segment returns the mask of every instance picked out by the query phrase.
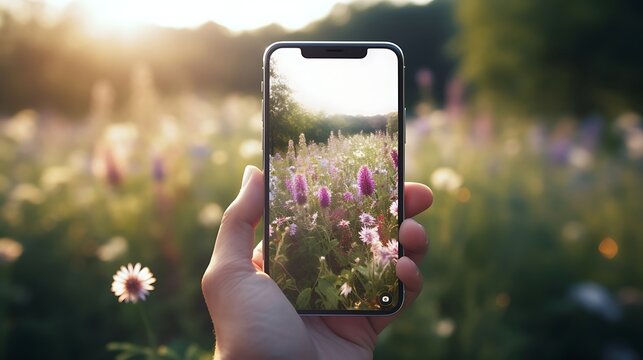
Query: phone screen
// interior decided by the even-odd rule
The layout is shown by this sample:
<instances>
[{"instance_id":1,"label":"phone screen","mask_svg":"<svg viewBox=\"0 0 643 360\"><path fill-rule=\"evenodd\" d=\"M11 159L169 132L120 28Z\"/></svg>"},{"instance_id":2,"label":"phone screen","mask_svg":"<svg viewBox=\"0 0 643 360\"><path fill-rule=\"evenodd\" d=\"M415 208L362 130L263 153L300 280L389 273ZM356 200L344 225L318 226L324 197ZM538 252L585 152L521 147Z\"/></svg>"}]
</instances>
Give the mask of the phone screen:
<instances>
[{"instance_id":1,"label":"phone screen","mask_svg":"<svg viewBox=\"0 0 643 360\"><path fill-rule=\"evenodd\" d=\"M265 125L264 140L265 148L266 188L264 268L300 313L392 313L401 305L403 291L394 269L401 252L397 236L402 215L402 175L403 144L400 132L403 128L402 55L393 45L351 47L289 44L269 49L264 61Z\"/></svg>"}]
</instances>

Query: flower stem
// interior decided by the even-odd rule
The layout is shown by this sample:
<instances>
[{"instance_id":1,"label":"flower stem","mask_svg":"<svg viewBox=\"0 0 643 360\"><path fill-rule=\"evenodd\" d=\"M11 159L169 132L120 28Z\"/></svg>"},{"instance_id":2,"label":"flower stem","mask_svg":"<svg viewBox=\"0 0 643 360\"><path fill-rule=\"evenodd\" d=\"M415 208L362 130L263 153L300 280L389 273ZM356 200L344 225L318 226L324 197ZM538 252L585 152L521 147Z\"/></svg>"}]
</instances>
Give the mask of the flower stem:
<instances>
[{"instance_id":1,"label":"flower stem","mask_svg":"<svg viewBox=\"0 0 643 360\"><path fill-rule=\"evenodd\" d=\"M144 307L141 302L138 306L139 310L145 329L148 339L149 345L152 351L151 359L157 359L157 354L158 348L155 335L154 334L149 323L148 317Z\"/></svg>"}]
</instances>

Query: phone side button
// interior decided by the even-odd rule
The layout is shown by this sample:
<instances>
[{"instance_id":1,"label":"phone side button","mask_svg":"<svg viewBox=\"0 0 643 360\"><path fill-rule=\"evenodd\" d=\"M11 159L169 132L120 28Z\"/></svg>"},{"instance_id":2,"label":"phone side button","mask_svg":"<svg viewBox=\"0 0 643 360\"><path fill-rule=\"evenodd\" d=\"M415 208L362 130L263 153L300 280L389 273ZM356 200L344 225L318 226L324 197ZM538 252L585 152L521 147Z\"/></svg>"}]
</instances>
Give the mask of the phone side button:
<instances>
[{"instance_id":1,"label":"phone side button","mask_svg":"<svg viewBox=\"0 0 643 360\"><path fill-rule=\"evenodd\" d=\"M407 115L407 111L406 107L404 107L403 122L402 120L403 130L404 143L405 145L407 140L406 137L406 125Z\"/></svg>"},{"instance_id":2,"label":"phone side button","mask_svg":"<svg viewBox=\"0 0 643 360\"><path fill-rule=\"evenodd\" d=\"M262 116L262 130L261 135L262 143L261 147L262 151L264 151L265 131L265 121L264 116L265 118L264 100L262 98L261 102Z\"/></svg>"}]
</instances>

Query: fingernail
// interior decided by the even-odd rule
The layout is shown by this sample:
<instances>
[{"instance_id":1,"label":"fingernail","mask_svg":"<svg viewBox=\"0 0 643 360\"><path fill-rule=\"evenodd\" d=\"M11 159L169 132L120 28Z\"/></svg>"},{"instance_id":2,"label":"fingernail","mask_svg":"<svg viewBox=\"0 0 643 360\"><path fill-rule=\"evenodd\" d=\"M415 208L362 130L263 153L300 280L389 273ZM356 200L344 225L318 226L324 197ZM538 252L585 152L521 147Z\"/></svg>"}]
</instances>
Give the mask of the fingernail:
<instances>
[{"instance_id":1,"label":"fingernail","mask_svg":"<svg viewBox=\"0 0 643 360\"><path fill-rule=\"evenodd\" d=\"M247 165L244 170L244 172L242 180L241 189L243 189L249 180L251 176L252 172L251 167Z\"/></svg>"}]
</instances>

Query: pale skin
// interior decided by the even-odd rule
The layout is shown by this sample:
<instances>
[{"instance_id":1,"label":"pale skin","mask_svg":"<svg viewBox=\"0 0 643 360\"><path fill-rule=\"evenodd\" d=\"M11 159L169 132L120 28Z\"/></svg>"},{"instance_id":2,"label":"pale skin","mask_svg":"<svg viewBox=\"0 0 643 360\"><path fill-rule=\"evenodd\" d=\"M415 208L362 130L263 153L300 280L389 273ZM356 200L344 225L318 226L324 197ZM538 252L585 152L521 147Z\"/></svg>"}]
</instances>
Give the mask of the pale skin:
<instances>
[{"instance_id":1,"label":"pale skin","mask_svg":"<svg viewBox=\"0 0 643 360\"><path fill-rule=\"evenodd\" d=\"M427 186L416 183L405 183L405 213L407 217L402 223L399 233L399 239L404 248L405 256L400 258L396 265L396 273L405 286L405 301L401 311L392 316L374 317L359 316L349 317L301 317L276 284L263 270L262 242L253 249L255 229L263 215L264 193L263 173L257 167L249 166L245 169L239 194L224 213L210 263L202 279L202 289L214 326L216 336L215 359L371 359L379 333L414 302L421 290L423 281L418 266L426 254L428 243L424 228L411 218L429 208L433 199L432 192Z\"/></svg>"}]
</instances>

